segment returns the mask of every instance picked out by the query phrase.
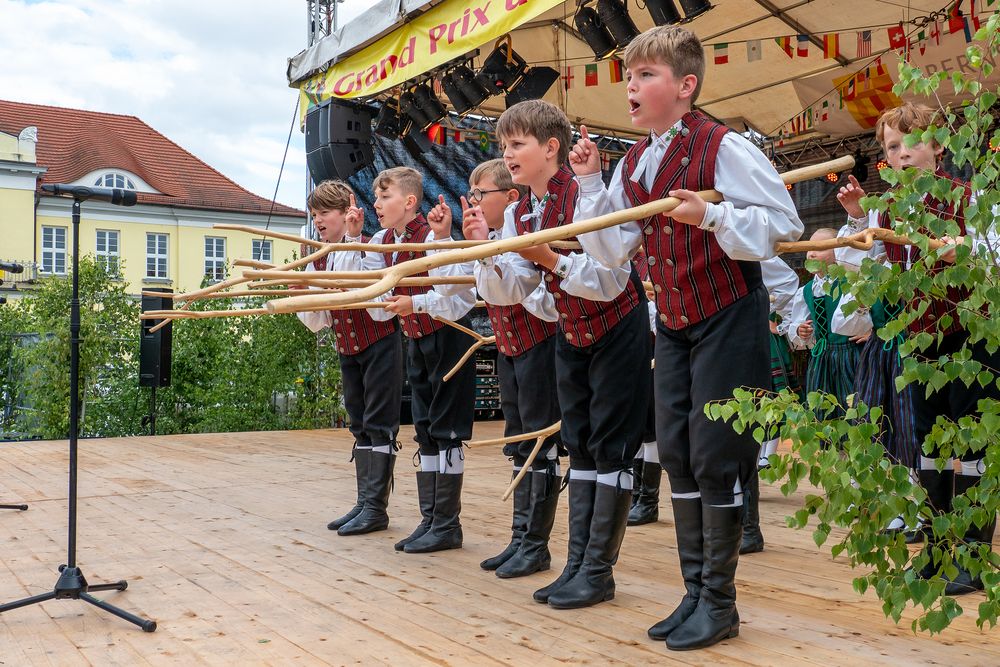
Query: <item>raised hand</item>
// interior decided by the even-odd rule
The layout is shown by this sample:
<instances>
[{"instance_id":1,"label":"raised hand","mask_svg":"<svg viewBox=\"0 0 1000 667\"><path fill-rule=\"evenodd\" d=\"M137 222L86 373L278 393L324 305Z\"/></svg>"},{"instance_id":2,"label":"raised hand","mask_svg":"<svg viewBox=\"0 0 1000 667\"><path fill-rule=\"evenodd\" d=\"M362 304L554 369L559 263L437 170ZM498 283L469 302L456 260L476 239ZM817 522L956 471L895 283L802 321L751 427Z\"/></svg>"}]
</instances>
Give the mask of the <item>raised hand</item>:
<instances>
[{"instance_id":1,"label":"raised hand","mask_svg":"<svg viewBox=\"0 0 1000 667\"><path fill-rule=\"evenodd\" d=\"M386 310L400 316L407 316L413 313L413 302L411 296L401 295L391 295L384 299L391 304L386 307Z\"/></svg>"},{"instance_id":2,"label":"raised hand","mask_svg":"<svg viewBox=\"0 0 1000 667\"><path fill-rule=\"evenodd\" d=\"M601 172L601 165L600 156L596 145L589 137L587 129L585 125L580 125L580 131L581 137L573 147L569 154L570 165L577 176L583 176Z\"/></svg>"},{"instance_id":3,"label":"raised hand","mask_svg":"<svg viewBox=\"0 0 1000 667\"><path fill-rule=\"evenodd\" d=\"M471 206L463 194L461 197L462 213L462 228L463 236L469 240L484 240L488 239L489 229L484 217L481 207L479 205Z\"/></svg>"},{"instance_id":4,"label":"raised hand","mask_svg":"<svg viewBox=\"0 0 1000 667\"><path fill-rule=\"evenodd\" d=\"M704 221L707 204L697 193L689 190L681 189L670 191L667 195L680 199L682 203L671 211L665 213L678 222L691 225L698 226Z\"/></svg>"},{"instance_id":5,"label":"raised hand","mask_svg":"<svg viewBox=\"0 0 1000 667\"><path fill-rule=\"evenodd\" d=\"M346 232L348 236L355 237L361 236L364 222L364 211L356 205L355 195L351 194L349 200L349 206L345 213L345 218Z\"/></svg>"},{"instance_id":6,"label":"raised hand","mask_svg":"<svg viewBox=\"0 0 1000 667\"><path fill-rule=\"evenodd\" d=\"M862 218L865 214L859 202L866 194L858 181L853 175L849 175L847 185L841 187L837 195L837 199L851 218Z\"/></svg>"},{"instance_id":7,"label":"raised hand","mask_svg":"<svg viewBox=\"0 0 1000 667\"><path fill-rule=\"evenodd\" d=\"M452 223L452 214L450 208L446 203L443 195L439 195L439 203L432 208L427 216L428 223L434 233L435 239L445 239L451 237Z\"/></svg>"}]
</instances>

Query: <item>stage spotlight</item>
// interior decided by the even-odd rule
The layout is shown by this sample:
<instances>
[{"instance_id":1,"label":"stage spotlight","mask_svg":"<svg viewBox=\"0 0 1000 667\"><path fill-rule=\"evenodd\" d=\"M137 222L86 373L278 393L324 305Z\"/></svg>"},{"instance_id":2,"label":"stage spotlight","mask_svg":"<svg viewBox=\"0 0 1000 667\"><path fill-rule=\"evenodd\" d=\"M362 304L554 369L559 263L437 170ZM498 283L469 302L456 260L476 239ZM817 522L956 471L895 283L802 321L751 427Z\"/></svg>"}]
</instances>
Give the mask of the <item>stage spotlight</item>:
<instances>
[{"instance_id":1,"label":"stage spotlight","mask_svg":"<svg viewBox=\"0 0 1000 667\"><path fill-rule=\"evenodd\" d=\"M503 37L496 47L485 60L481 69L476 75L476 80L492 94L507 93L522 80L528 69L526 61L514 51L508 37L505 44L499 44L503 41Z\"/></svg>"},{"instance_id":2,"label":"stage spotlight","mask_svg":"<svg viewBox=\"0 0 1000 667\"><path fill-rule=\"evenodd\" d=\"M433 92L429 84L425 83L414 88L413 92L415 101L425 116L427 121L419 126L421 130L425 130L432 124L441 120L447 115L447 111L444 106L437 98Z\"/></svg>"},{"instance_id":3,"label":"stage spotlight","mask_svg":"<svg viewBox=\"0 0 1000 667\"><path fill-rule=\"evenodd\" d=\"M602 59L613 53L617 47L608 29L594 9L588 6L582 6L577 10L574 20L576 27L594 53L598 60Z\"/></svg>"},{"instance_id":4,"label":"stage spotlight","mask_svg":"<svg viewBox=\"0 0 1000 667\"><path fill-rule=\"evenodd\" d=\"M399 96L399 106L400 112L409 118L412 123L419 127L428 126L433 122L420 107L417 102L415 94L412 90L407 90Z\"/></svg>"},{"instance_id":5,"label":"stage spotlight","mask_svg":"<svg viewBox=\"0 0 1000 667\"><path fill-rule=\"evenodd\" d=\"M884 159L880 159L876 164L876 169L879 170L887 168L889 166L887 161Z\"/></svg>"},{"instance_id":6,"label":"stage spotlight","mask_svg":"<svg viewBox=\"0 0 1000 667\"><path fill-rule=\"evenodd\" d=\"M393 98L389 98L383 104L376 118L374 131L378 134L389 139L397 139L403 131L407 122L400 114L399 102Z\"/></svg>"},{"instance_id":7,"label":"stage spotlight","mask_svg":"<svg viewBox=\"0 0 1000 667\"><path fill-rule=\"evenodd\" d=\"M630 17L621 0L597 0L597 12L600 20L610 33L616 44L616 49L624 49L640 32Z\"/></svg>"},{"instance_id":8,"label":"stage spotlight","mask_svg":"<svg viewBox=\"0 0 1000 667\"><path fill-rule=\"evenodd\" d=\"M870 158L858 152L855 156L855 164L850 173L861 183L863 183L868 179L869 171Z\"/></svg>"},{"instance_id":9,"label":"stage spotlight","mask_svg":"<svg viewBox=\"0 0 1000 667\"><path fill-rule=\"evenodd\" d=\"M544 66L531 68L518 84L505 96L505 103L507 108L519 102L534 99L541 99L558 79L561 73L550 67Z\"/></svg>"},{"instance_id":10,"label":"stage spotlight","mask_svg":"<svg viewBox=\"0 0 1000 667\"><path fill-rule=\"evenodd\" d=\"M839 181L839 174L835 172L828 172L825 177L827 181L831 183L835 183Z\"/></svg>"},{"instance_id":11,"label":"stage spotlight","mask_svg":"<svg viewBox=\"0 0 1000 667\"><path fill-rule=\"evenodd\" d=\"M490 96L490 92L477 80L473 72L466 65L460 65L442 78L442 88L458 115L464 115L481 104Z\"/></svg>"},{"instance_id":12,"label":"stage spotlight","mask_svg":"<svg viewBox=\"0 0 1000 667\"><path fill-rule=\"evenodd\" d=\"M655 25L659 26L666 25L673 25L681 22L681 16L673 0L647 0L646 7Z\"/></svg>"},{"instance_id":13,"label":"stage spotlight","mask_svg":"<svg viewBox=\"0 0 1000 667\"><path fill-rule=\"evenodd\" d=\"M685 15L684 22L688 22L713 8L713 5L707 0L679 0Z\"/></svg>"}]
</instances>

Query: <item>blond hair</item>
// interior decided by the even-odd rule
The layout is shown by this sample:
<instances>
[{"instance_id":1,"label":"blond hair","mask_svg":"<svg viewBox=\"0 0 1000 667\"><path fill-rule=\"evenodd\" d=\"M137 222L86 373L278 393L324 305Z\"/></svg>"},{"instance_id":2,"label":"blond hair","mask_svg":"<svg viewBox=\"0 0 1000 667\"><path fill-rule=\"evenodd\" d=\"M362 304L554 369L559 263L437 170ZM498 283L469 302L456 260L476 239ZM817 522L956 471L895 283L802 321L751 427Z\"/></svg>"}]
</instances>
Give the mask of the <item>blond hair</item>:
<instances>
[{"instance_id":1,"label":"blond hair","mask_svg":"<svg viewBox=\"0 0 1000 667\"><path fill-rule=\"evenodd\" d=\"M380 172L373 181L373 191L383 190L393 185L399 188L403 195L414 195L419 203L423 197L423 179L421 173L415 169L408 167L393 167Z\"/></svg>"},{"instance_id":2,"label":"blond hair","mask_svg":"<svg viewBox=\"0 0 1000 667\"><path fill-rule=\"evenodd\" d=\"M831 238L837 238L838 234L838 230L832 228L826 227L820 227L813 231L809 239L815 239L818 235L822 235Z\"/></svg>"},{"instance_id":3,"label":"blond hair","mask_svg":"<svg viewBox=\"0 0 1000 667\"><path fill-rule=\"evenodd\" d=\"M355 193L348 184L339 180L324 180L309 194L307 201L307 207L313 211L329 210L346 211L350 204L350 197Z\"/></svg>"},{"instance_id":4,"label":"blond hair","mask_svg":"<svg viewBox=\"0 0 1000 667\"><path fill-rule=\"evenodd\" d=\"M497 123L496 134L502 142L508 137L518 134L535 137L541 145L553 138L559 142L558 161L560 165L567 161L572 142L572 130L569 120L560 108L548 102L536 99L517 103L502 113Z\"/></svg>"},{"instance_id":5,"label":"blond hair","mask_svg":"<svg viewBox=\"0 0 1000 667\"><path fill-rule=\"evenodd\" d=\"M502 159L497 158L481 163L474 168L469 177L469 183L470 187L474 187L485 178L491 178L497 188L506 191L516 189L521 196L526 195L528 189L526 186L515 184L509 171Z\"/></svg>"},{"instance_id":6,"label":"blond hair","mask_svg":"<svg viewBox=\"0 0 1000 667\"><path fill-rule=\"evenodd\" d=\"M677 79L693 74L698 80L691 98L692 104L696 101L701 90L705 69L704 51L701 42L693 32L682 27L672 26L655 26L642 33L630 42L624 53L623 61L626 68L631 68L633 64L643 63L662 64L669 66Z\"/></svg>"},{"instance_id":7,"label":"blond hair","mask_svg":"<svg viewBox=\"0 0 1000 667\"><path fill-rule=\"evenodd\" d=\"M907 102L883 113L876 123L875 132L878 142L884 146L884 131L886 126L893 128L903 134L909 134L916 130L924 130L932 126L939 127L943 126L943 119L937 111L926 105ZM938 146L937 141L932 141L933 145Z\"/></svg>"}]
</instances>

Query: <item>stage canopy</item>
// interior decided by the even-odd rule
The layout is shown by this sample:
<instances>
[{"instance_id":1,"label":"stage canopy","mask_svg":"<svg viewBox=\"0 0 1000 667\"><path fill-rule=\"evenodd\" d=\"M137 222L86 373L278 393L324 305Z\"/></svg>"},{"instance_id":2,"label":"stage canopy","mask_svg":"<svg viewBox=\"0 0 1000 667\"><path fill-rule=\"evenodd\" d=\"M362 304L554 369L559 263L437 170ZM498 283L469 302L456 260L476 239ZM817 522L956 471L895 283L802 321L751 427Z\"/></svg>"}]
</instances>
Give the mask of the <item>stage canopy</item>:
<instances>
[{"instance_id":1,"label":"stage canopy","mask_svg":"<svg viewBox=\"0 0 1000 667\"><path fill-rule=\"evenodd\" d=\"M703 42L708 67L697 107L739 131L752 130L772 138L775 146L797 144L806 139L855 135L870 130L881 110L899 103L891 91L901 55L929 70L969 70L965 50L979 25L994 11L990 0L905 0L716 0L715 5L686 24ZM561 76L543 97L563 108L574 123L583 123L599 132L633 139L640 134L629 120L620 65L613 55L598 61L573 21L579 5L573 1L539 0L445 0L438 2L383 0L362 15L288 61L288 82L301 91L303 110L331 97L371 101L397 95L408 86L442 75L461 58L479 52L471 61L477 69L504 35L511 36L513 50L531 65L555 67ZM642 5L633 0L624 6L640 32L654 25L648 9L659 4L654 0ZM479 107L481 114L494 117L505 109L503 96L495 96Z\"/></svg>"}]
</instances>

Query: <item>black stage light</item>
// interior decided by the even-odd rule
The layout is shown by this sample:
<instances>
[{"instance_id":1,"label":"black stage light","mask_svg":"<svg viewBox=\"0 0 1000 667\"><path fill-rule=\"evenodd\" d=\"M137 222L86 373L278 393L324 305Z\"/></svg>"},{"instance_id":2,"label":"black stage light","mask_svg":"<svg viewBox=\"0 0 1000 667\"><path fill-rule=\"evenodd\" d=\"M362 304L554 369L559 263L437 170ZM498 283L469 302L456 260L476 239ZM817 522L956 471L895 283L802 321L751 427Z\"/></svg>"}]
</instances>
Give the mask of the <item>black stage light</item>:
<instances>
[{"instance_id":1,"label":"black stage light","mask_svg":"<svg viewBox=\"0 0 1000 667\"><path fill-rule=\"evenodd\" d=\"M713 5L707 0L679 0L682 8L685 14L685 22L690 21L713 8Z\"/></svg>"},{"instance_id":2,"label":"black stage light","mask_svg":"<svg viewBox=\"0 0 1000 667\"><path fill-rule=\"evenodd\" d=\"M581 6L573 19L577 29L594 53L597 59L602 59L614 52L617 48L609 31L595 10L588 6Z\"/></svg>"},{"instance_id":3,"label":"black stage light","mask_svg":"<svg viewBox=\"0 0 1000 667\"><path fill-rule=\"evenodd\" d=\"M399 98L399 105L400 111L404 114L418 127L426 127L433 123L434 119L430 117L426 111L420 106L414 89L405 91Z\"/></svg>"},{"instance_id":4,"label":"black stage light","mask_svg":"<svg viewBox=\"0 0 1000 667\"><path fill-rule=\"evenodd\" d=\"M447 111L443 104L439 101L433 92L429 84L426 83L416 87L413 91L416 103L424 113L427 119L426 123L420 125L420 130L425 130L432 124L441 120L447 115Z\"/></svg>"},{"instance_id":5,"label":"black stage light","mask_svg":"<svg viewBox=\"0 0 1000 667\"><path fill-rule=\"evenodd\" d=\"M646 7L655 25L659 26L666 25L674 25L681 22L681 16L673 0L647 0Z\"/></svg>"},{"instance_id":6,"label":"black stage light","mask_svg":"<svg viewBox=\"0 0 1000 667\"><path fill-rule=\"evenodd\" d=\"M374 131L378 134L389 139L397 139L403 131L405 124L405 120L400 114L399 102L393 98L389 98L383 104L376 118Z\"/></svg>"},{"instance_id":7,"label":"black stage light","mask_svg":"<svg viewBox=\"0 0 1000 667\"><path fill-rule=\"evenodd\" d=\"M597 12L600 20L610 33L616 43L617 49L623 49L640 33L621 0L597 0Z\"/></svg>"},{"instance_id":8,"label":"black stage light","mask_svg":"<svg viewBox=\"0 0 1000 667\"><path fill-rule=\"evenodd\" d=\"M442 88L457 113L463 115L482 104L490 95L490 91L485 88L476 78L474 73L466 65L460 65L442 78Z\"/></svg>"},{"instance_id":9,"label":"black stage light","mask_svg":"<svg viewBox=\"0 0 1000 667\"><path fill-rule=\"evenodd\" d=\"M513 50L509 41L505 44L499 44L485 60L481 69L474 78L492 94L507 93L523 78L527 71L527 62Z\"/></svg>"},{"instance_id":10,"label":"black stage light","mask_svg":"<svg viewBox=\"0 0 1000 667\"><path fill-rule=\"evenodd\" d=\"M560 75L559 71L547 66L532 67L521 81L505 96L505 103L507 108L519 102L534 99L541 99L558 79Z\"/></svg>"},{"instance_id":11,"label":"black stage light","mask_svg":"<svg viewBox=\"0 0 1000 667\"><path fill-rule=\"evenodd\" d=\"M869 174L869 170L870 158L860 153L856 153L854 157L855 159L855 164L850 173L862 184L867 181Z\"/></svg>"}]
</instances>

